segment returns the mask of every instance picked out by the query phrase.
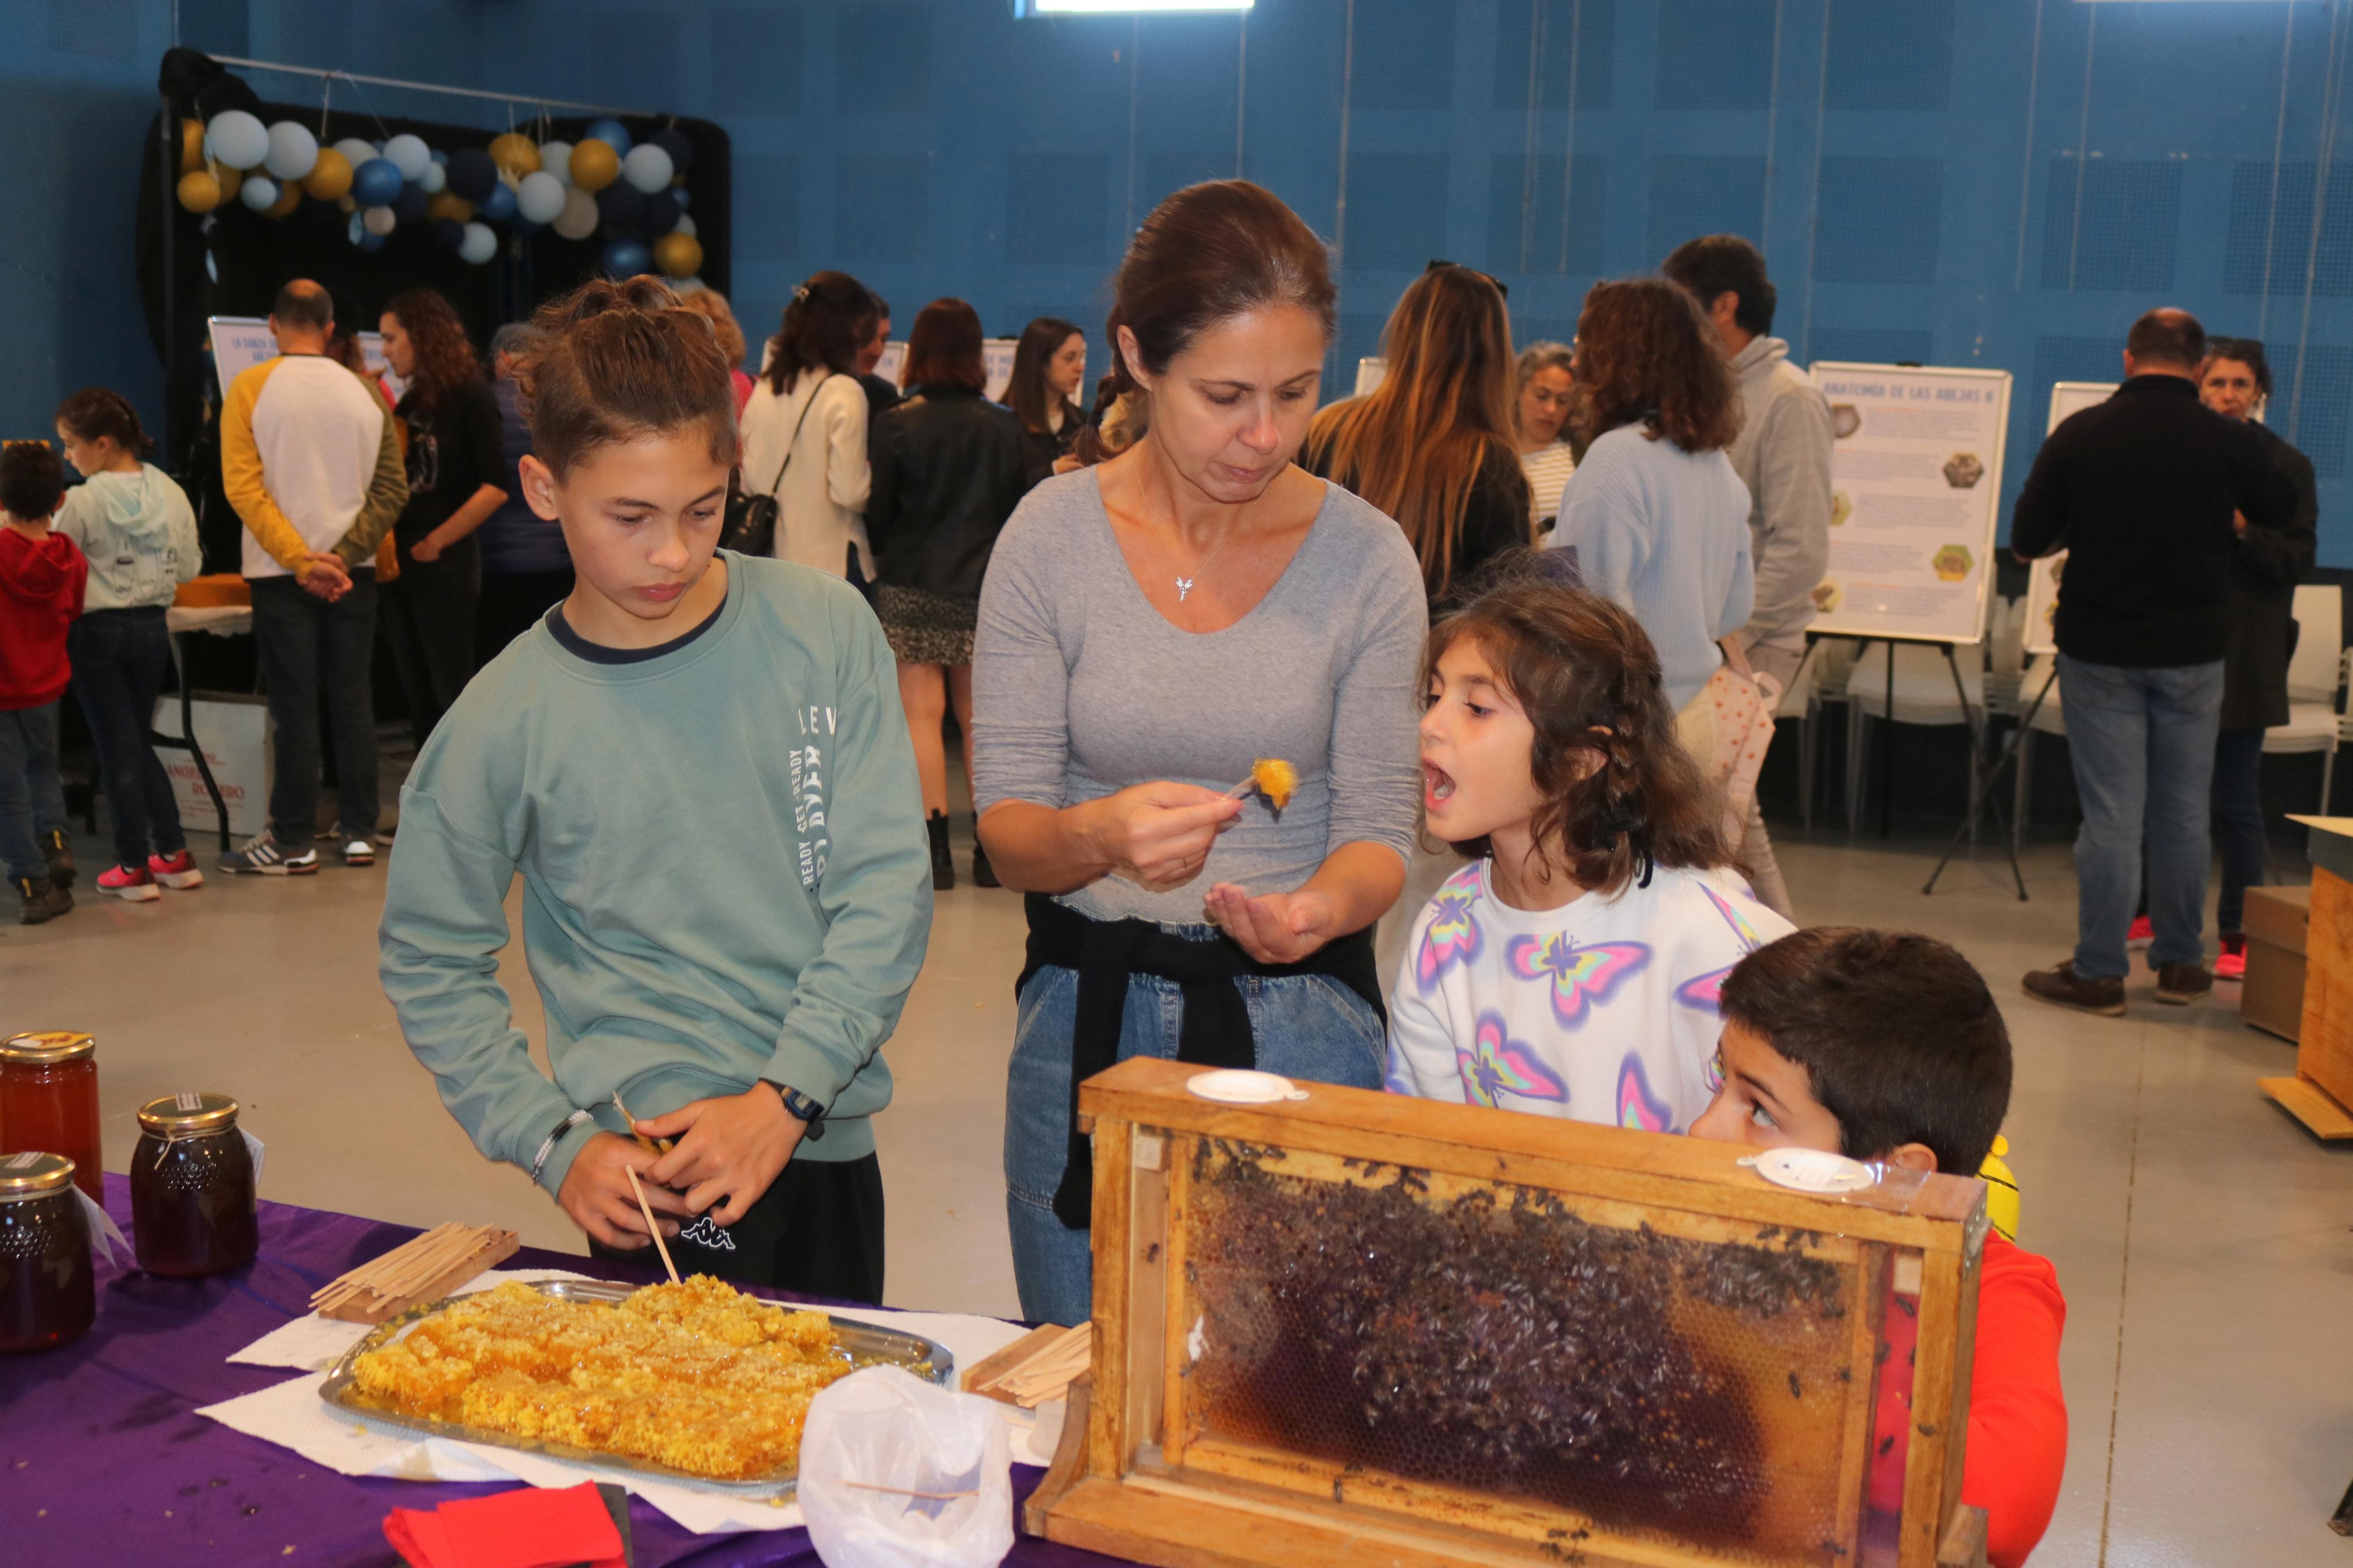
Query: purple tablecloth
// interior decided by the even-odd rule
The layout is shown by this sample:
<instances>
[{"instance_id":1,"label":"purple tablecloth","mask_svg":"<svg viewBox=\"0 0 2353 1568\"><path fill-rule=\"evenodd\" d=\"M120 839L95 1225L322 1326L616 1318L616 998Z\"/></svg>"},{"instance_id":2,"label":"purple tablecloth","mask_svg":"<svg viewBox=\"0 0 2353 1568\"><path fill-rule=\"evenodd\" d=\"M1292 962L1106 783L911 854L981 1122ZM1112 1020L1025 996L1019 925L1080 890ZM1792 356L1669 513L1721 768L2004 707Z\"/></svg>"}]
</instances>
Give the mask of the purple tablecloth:
<instances>
[{"instance_id":1,"label":"purple tablecloth","mask_svg":"<svg viewBox=\"0 0 2353 1568\"><path fill-rule=\"evenodd\" d=\"M398 1564L380 1529L388 1511L501 1490L495 1485L432 1484L344 1477L195 1415L195 1409L284 1381L289 1370L227 1364L227 1356L307 1310L310 1294L327 1280L417 1234L405 1226L265 1202L260 1206L260 1256L248 1269L204 1280L166 1279L100 1263L98 1320L83 1338L49 1352L0 1358L0 1563L73 1565L219 1563ZM633 1498L631 1517L638 1564L717 1568L818 1562L803 1530L697 1537ZM639 1283L649 1276L596 1259L524 1249L506 1268L544 1267ZM1007 1562L1041 1568L1079 1568L1112 1559L1023 1538ZM107 1208L128 1233L131 1222L127 1180L107 1175ZM1013 1472L1017 1505L1044 1472L1018 1465Z\"/></svg>"}]
</instances>

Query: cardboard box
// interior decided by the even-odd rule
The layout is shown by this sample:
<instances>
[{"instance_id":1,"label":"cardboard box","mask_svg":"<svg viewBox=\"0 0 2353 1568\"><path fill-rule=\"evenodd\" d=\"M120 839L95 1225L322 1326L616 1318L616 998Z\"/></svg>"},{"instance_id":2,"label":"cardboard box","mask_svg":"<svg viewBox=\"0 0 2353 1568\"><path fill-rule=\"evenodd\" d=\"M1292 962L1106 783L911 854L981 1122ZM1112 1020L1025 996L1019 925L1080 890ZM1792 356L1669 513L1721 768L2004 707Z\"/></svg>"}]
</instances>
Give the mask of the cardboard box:
<instances>
[{"instance_id":1,"label":"cardboard box","mask_svg":"<svg viewBox=\"0 0 2353 1568\"><path fill-rule=\"evenodd\" d=\"M2243 914L2247 964L2241 999L2242 1022L2291 1041L2300 1039L2306 977L2306 950L2312 891L2306 887L2260 887L2247 890Z\"/></svg>"}]
</instances>

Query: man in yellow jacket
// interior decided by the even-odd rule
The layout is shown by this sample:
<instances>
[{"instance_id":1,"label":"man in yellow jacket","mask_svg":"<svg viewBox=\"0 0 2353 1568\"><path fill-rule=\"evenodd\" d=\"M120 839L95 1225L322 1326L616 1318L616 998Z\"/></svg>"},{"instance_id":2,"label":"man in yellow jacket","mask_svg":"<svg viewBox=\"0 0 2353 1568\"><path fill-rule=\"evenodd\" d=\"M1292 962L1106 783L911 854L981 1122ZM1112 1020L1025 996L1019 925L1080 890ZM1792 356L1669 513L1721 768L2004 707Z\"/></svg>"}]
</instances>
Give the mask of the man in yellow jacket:
<instances>
[{"instance_id":1,"label":"man in yellow jacket","mask_svg":"<svg viewBox=\"0 0 2353 1568\"><path fill-rule=\"evenodd\" d=\"M332 725L340 795L335 837L347 865L372 865L379 798L370 675L376 606L374 556L376 544L406 503L408 492L395 421L376 391L324 353L333 323L332 297L318 282L296 279L280 289L269 321L280 354L238 374L227 390L221 425L224 489L246 527L242 570L251 590L257 647L277 737L268 827L220 863L229 872L276 875L314 874L322 693Z\"/></svg>"}]
</instances>

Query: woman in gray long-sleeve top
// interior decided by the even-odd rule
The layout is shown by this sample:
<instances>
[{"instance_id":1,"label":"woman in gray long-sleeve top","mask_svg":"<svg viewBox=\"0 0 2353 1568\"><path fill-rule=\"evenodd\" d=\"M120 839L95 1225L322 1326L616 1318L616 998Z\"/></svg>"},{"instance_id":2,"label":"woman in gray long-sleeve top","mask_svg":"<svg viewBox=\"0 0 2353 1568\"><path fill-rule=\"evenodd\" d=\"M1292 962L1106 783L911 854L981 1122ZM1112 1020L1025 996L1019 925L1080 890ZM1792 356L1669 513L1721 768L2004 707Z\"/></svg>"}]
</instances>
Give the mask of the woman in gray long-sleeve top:
<instances>
[{"instance_id":1,"label":"woman in gray long-sleeve top","mask_svg":"<svg viewBox=\"0 0 2353 1568\"><path fill-rule=\"evenodd\" d=\"M1418 561L1395 521L1292 465L1314 408L1335 298L1320 241L1275 196L1235 180L1195 186L1165 201L1138 233L1120 272L1111 324L1122 388L1149 399L1146 435L1108 464L1046 481L1028 496L997 542L982 596L975 657L976 764L981 837L1004 884L1027 891L1029 936L1008 1087L1006 1160L1014 1259L1025 1317L1069 1324L1089 1315L1091 1163L1073 1121L1075 1084L1124 1057L1145 1054L1377 1088L1386 1031L1370 929L1401 890L1418 789L1415 687L1426 613ZM1261 757L1293 762L1300 782L1286 806L1222 794Z\"/></svg>"}]
</instances>

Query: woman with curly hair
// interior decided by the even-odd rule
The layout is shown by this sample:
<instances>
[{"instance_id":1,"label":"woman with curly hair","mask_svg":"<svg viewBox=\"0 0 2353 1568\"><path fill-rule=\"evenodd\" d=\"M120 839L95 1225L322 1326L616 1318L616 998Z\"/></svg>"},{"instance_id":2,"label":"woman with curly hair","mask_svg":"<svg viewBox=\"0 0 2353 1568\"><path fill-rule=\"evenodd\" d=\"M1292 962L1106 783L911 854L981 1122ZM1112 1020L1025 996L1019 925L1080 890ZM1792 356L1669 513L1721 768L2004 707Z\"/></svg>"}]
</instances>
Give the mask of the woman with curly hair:
<instances>
[{"instance_id":1,"label":"woman with curly hair","mask_svg":"<svg viewBox=\"0 0 2353 1568\"><path fill-rule=\"evenodd\" d=\"M412 731L419 750L474 671L475 626L482 577L477 530L505 502L502 427L498 403L456 311L439 293L420 288L395 296L380 320L386 362L406 387L395 411L407 426L406 468L411 498L394 527L398 574L380 586L383 626L409 710Z\"/></svg>"},{"instance_id":2,"label":"woman with curly hair","mask_svg":"<svg viewBox=\"0 0 2353 1568\"><path fill-rule=\"evenodd\" d=\"M1585 300L1575 351L1573 421L1591 444L1566 484L1550 547L1575 552L1584 583L1631 611L1656 648L1668 701L1678 713L1685 744L1704 759L1714 752L1714 737L1700 695L1724 660L1717 641L1746 623L1755 595L1748 528L1749 497L1726 455L1741 418L1737 392L1709 324L1690 295L1663 278L1639 278L1597 284Z\"/></svg>"}]
</instances>

